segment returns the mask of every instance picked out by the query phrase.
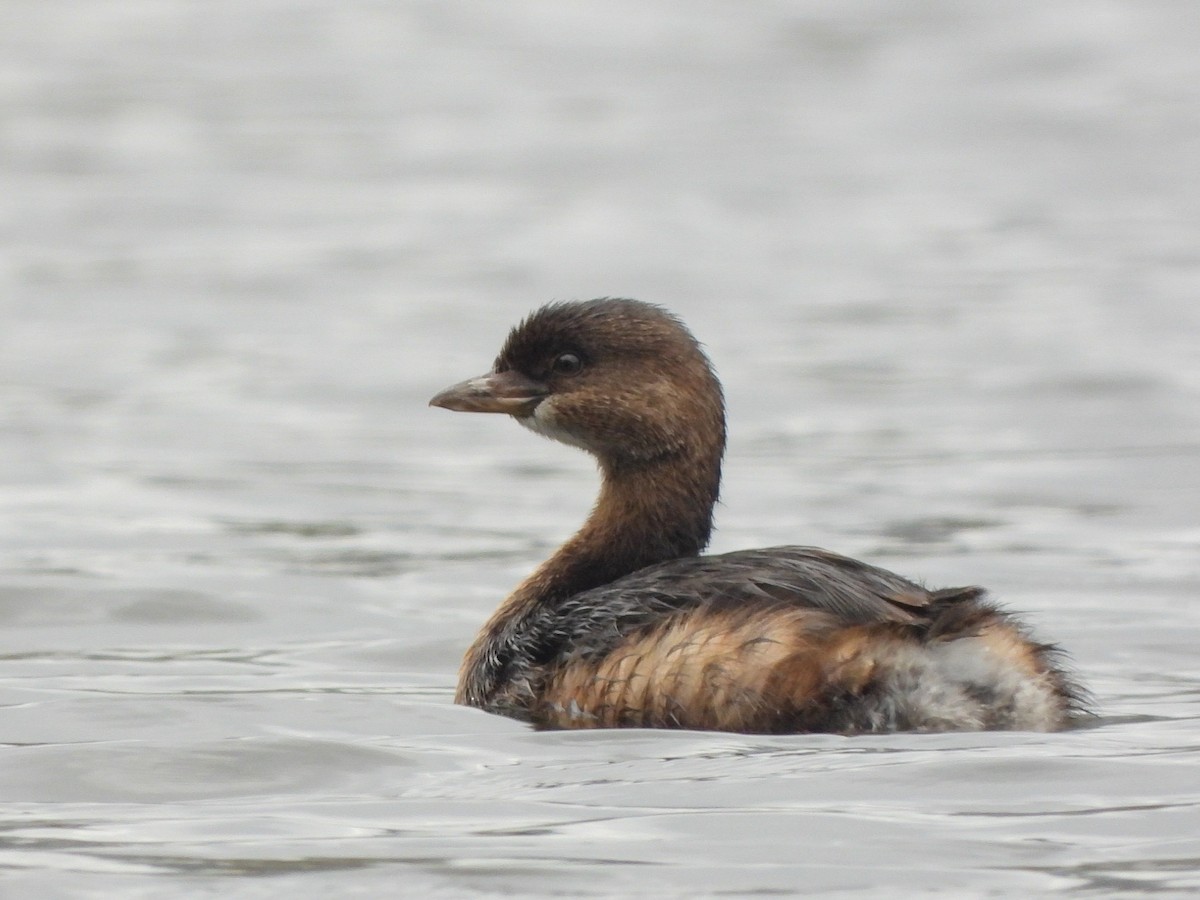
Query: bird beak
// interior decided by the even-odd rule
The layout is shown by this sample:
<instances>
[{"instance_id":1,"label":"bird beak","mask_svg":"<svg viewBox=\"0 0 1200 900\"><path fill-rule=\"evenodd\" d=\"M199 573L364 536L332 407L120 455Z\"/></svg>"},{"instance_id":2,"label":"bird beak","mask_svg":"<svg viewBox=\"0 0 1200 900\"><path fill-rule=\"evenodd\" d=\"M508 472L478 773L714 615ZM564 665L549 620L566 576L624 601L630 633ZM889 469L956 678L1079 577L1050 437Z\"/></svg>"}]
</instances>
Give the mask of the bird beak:
<instances>
[{"instance_id":1,"label":"bird beak","mask_svg":"<svg viewBox=\"0 0 1200 900\"><path fill-rule=\"evenodd\" d=\"M429 401L429 405L454 411L504 413L519 417L531 415L538 404L550 392L546 386L511 369L503 372L494 372L464 381L440 392Z\"/></svg>"}]
</instances>

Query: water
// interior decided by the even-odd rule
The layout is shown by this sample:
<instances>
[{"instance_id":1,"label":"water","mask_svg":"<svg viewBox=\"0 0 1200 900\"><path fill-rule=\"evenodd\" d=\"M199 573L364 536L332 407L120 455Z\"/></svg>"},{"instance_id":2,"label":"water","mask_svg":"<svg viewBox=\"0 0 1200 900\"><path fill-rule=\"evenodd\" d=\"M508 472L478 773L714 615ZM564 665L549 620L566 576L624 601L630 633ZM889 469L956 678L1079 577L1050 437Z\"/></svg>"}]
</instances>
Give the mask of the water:
<instances>
[{"instance_id":1,"label":"water","mask_svg":"<svg viewBox=\"0 0 1200 900\"><path fill-rule=\"evenodd\" d=\"M63 2L0 8L0 706L0 891L5 897L727 895L801 891L864 894L1184 893L1200 890L1200 520L1200 179L1200 7L1181 2L631 4ZM546 299L632 295L674 308L706 342L728 388L732 435L716 550L791 542L822 544L939 584L984 583L1071 651L1101 710L1095 726L1069 733L772 737L648 732L543 734L450 703L460 653L500 596L583 518L596 483L588 460L501 421L426 409L434 391L487 367L510 323Z\"/></svg>"}]
</instances>

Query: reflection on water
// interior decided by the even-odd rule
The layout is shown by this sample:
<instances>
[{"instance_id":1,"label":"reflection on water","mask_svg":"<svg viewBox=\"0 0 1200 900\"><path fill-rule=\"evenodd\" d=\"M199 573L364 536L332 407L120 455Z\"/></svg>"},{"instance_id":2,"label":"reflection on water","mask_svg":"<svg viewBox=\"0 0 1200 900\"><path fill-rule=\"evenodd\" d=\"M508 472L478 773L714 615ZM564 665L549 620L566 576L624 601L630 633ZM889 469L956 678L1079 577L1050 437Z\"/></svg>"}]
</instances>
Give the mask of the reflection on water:
<instances>
[{"instance_id":1,"label":"reflection on water","mask_svg":"<svg viewBox=\"0 0 1200 900\"><path fill-rule=\"evenodd\" d=\"M1142 4L919 4L869 10L824 3L769 7L339 4L325 9L74 2L0 11L0 175L4 180L0 350L0 741L0 883L6 896L385 896L702 894L806 891L1000 893L1200 890L1200 794L1195 787L1200 643L1200 357L1200 218L1194 161L1200 141L1200 10ZM542 734L450 703L459 655L499 597L583 518L596 480L588 460L496 421L462 421L424 408L435 389L486 367L508 325L546 299L633 294L675 308L707 344L728 388L732 437L715 550L793 542L827 545L938 584L984 583L1068 648L1099 701L1100 718L1075 733L776 737L639 732Z\"/></svg>"}]
</instances>

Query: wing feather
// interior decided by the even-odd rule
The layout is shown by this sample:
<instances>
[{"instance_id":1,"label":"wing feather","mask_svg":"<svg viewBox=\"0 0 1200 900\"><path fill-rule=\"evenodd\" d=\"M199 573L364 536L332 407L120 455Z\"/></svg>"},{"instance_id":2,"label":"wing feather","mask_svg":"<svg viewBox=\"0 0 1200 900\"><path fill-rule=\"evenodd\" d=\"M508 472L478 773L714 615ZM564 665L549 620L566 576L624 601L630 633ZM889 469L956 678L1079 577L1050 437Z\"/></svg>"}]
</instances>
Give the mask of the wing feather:
<instances>
[{"instance_id":1,"label":"wing feather","mask_svg":"<svg viewBox=\"0 0 1200 900\"><path fill-rule=\"evenodd\" d=\"M884 569L814 547L786 546L678 559L647 567L603 586L574 595L546 613L537 626L541 634L539 662L546 663L563 651L579 658L606 652L628 635L671 614L690 610L710 614L744 611L754 607L766 610L805 609L825 612L844 625L867 625L886 622L917 625L927 624L936 607L981 597L982 588L955 588L933 591Z\"/></svg>"}]
</instances>

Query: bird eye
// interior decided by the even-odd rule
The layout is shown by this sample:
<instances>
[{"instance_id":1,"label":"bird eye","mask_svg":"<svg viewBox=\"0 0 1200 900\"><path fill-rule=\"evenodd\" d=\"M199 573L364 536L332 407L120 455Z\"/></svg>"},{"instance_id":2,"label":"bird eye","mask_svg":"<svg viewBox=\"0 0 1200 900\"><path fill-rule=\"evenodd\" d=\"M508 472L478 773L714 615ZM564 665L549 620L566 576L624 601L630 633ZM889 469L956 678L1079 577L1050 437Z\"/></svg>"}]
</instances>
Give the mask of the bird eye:
<instances>
[{"instance_id":1,"label":"bird eye","mask_svg":"<svg viewBox=\"0 0 1200 900\"><path fill-rule=\"evenodd\" d=\"M562 375L574 375L579 373L583 367L583 360L576 354L568 352L569 353L563 353L556 357L552 365L554 373Z\"/></svg>"}]
</instances>

